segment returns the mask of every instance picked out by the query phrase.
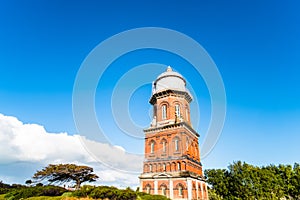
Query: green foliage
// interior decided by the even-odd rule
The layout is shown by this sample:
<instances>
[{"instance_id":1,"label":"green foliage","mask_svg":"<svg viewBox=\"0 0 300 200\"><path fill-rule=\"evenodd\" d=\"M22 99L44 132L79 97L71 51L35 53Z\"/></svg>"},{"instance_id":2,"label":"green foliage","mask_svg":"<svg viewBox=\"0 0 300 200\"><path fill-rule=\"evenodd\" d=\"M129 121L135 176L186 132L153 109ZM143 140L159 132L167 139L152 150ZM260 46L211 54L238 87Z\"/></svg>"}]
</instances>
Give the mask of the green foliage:
<instances>
[{"instance_id":1,"label":"green foliage","mask_svg":"<svg viewBox=\"0 0 300 200\"><path fill-rule=\"evenodd\" d=\"M160 195L152 195L135 191L129 188L124 189L124 190L116 188L116 187L103 186L99 186L97 187L85 185L85 186L81 187L80 190L74 191L73 194L74 197L87 197L95 199L99 199L120 200L168 200L170 199Z\"/></svg>"},{"instance_id":2,"label":"green foliage","mask_svg":"<svg viewBox=\"0 0 300 200\"><path fill-rule=\"evenodd\" d=\"M8 188L0 188L0 194L5 194L9 192L11 190Z\"/></svg>"},{"instance_id":3,"label":"green foliage","mask_svg":"<svg viewBox=\"0 0 300 200\"><path fill-rule=\"evenodd\" d=\"M122 190L118 189L114 187L102 186L101 186L93 189L90 194L89 197L96 199L102 199L107 198L111 200L135 200L136 198L136 193L130 189Z\"/></svg>"},{"instance_id":4,"label":"green foliage","mask_svg":"<svg viewBox=\"0 0 300 200\"><path fill-rule=\"evenodd\" d=\"M8 188L9 192L0 196L0 200L17 200L21 199L36 200L55 200L75 198L89 198L98 199L121 200L170 200L164 196L158 195L151 195L146 193L135 191L129 188L123 189L119 189L115 187L109 186L97 186L99 187L94 186L84 185L80 189L73 192L68 191L61 187L55 186L37 186L31 187L14 184L13 186L7 185L3 185L3 188Z\"/></svg>"},{"instance_id":5,"label":"green foliage","mask_svg":"<svg viewBox=\"0 0 300 200\"><path fill-rule=\"evenodd\" d=\"M259 199L300 199L300 166L296 163L293 168L291 165L279 165L277 166L271 165L264 167L258 167L250 165L244 162L239 161L229 165L228 170L224 169L213 169L205 170L205 174L208 184L212 187L209 191L210 199Z\"/></svg>"},{"instance_id":6,"label":"green foliage","mask_svg":"<svg viewBox=\"0 0 300 200\"><path fill-rule=\"evenodd\" d=\"M30 180L26 180L25 183L27 185L31 185L33 183L32 180L28 179Z\"/></svg>"},{"instance_id":7,"label":"green foliage","mask_svg":"<svg viewBox=\"0 0 300 200\"><path fill-rule=\"evenodd\" d=\"M0 188L9 188L12 187L8 184L6 184L1 181L0 182Z\"/></svg>"},{"instance_id":8,"label":"green foliage","mask_svg":"<svg viewBox=\"0 0 300 200\"><path fill-rule=\"evenodd\" d=\"M209 200L222 200L222 197L216 193L217 192L213 189L210 189L208 190Z\"/></svg>"},{"instance_id":9,"label":"green foliage","mask_svg":"<svg viewBox=\"0 0 300 200\"><path fill-rule=\"evenodd\" d=\"M73 197L73 192L65 192L60 196L65 197Z\"/></svg>"},{"instance_id":10,"label":"green foliage","mask_svg":"<svg viewBox=\"0 0 300 200\"><path fill-rule=\"evenodd\" d=\"M25 187L12 189L9 193L7 193L4 197L9 200L17 200L23 198L35 197L40 196L59 196L63 194L66 190L63 188L56 186L47 186L39 187L41 186L37 186L35 187Z\"/></svg>"},{"instance_id":11,"label":"green foliage","mask_svg":"<svg viewBox=\"0 0 300 200\"><path fill-rule=\"evenodd\" d=\"M85 185L80 188L80 189L73 192L72 196L77 197L87 197L91 194L92 190L96 187L88 185Z\"/></svg>"},{"instance_id":12,"label":"green foliage","mask_svg":"<svg viewBox=\"0 0 300 200\"><path fill-rule=\"evenodd\" d=\"M160 195L152 195L142 192L138 192L138 194L137 194L140 200L170 200L170 199L164 196Z\"/></svg>"},{"instance_id":13,"label":"green foliage","mask_svg":"<svg viewBox=\"0 0 300 200\"><path fill-rule=\"evenodd\" d=\"M96 174L93 173L93 168L86 166L78 166L74 164L59 164L57 165L51 164L39 171L38 171L34 174L33 178L39 181L41 181L45 180L45 179L51 183L61 183L70 182L72 181L76 183L76 189L80 188L81 183L88 182L92 182L99 178Z\"/></svg>"},{"instance_id":14,"label":"green foliage","mask_svg":"<svg viewBox=\"0 0 300 200\"><path fill-rule=\"evenodd\" d=\"M53 197L45 196L44 196L41 196L37 197L30 197L25 199L28 200L60 200L64 198L60 196Z\"/></svg>"},{"instance_id":15,"label":"green foliage","mask_svg":"<svg viewBox=\"0 0 300 200\"><path fill-rule=\"evenodd\" d=\"M0 182L0 194L4 194L8 192L9 192L9 191L11 187L10 185L6 184L1 181Z\"/></svg>"}]
</instances>

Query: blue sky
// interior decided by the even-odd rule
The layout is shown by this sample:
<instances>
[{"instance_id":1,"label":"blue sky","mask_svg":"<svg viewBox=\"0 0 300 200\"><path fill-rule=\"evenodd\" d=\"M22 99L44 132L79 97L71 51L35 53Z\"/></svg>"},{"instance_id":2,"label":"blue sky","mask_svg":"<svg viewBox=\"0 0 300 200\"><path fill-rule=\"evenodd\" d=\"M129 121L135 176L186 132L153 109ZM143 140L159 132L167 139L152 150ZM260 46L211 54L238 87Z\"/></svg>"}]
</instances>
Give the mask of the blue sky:
<instances>
[{"instance_id":1,"label":"blue sky","mask_svg":"<svg viewBox=\"0 0 300 200\"><path fill-rule=\"evenodd\" d=\"M77 72L86 56L102 41L125 30L142 27L164 27L184 33L202 45L216 63L224 82L227 98L227 116L222 134L215 148L203 161L204 168L224 168L235 160L242 160L257 165L300 162L299 158L300 148L299 144L300 138L300 83L299 79L300 69L300 17L298 13L299 1L128 1L2 1L0 7L0 113L6 116L14 116L24 123L37 124L41 125L50 133L66 132L70 135L77 134L72 112L72 91ZM125 137L115 124L109 107L112 91L119 78L133 67L145 63L154 62L172 66L187 78L195 92L200 106L200 123L197 129L202 137L209 124L210 112L210 103L209 94L201 77L195 76L185 60L166 52L155 50L143 50L130 53L119 58L106 71L99 83L96 96L96 105L98 120L104 124L105 132L111 132L110 139L114 145L121 146L128 151L138 153L143 151L143 141ZM129 109L133 120L143 128L150 123L148 102L152 87L148 84L138 89L130 99ZM10 165L20 165L3 161L0 177L4 177ZM32 173L29 169L26 175Z\"/></svg>"}]
</instances>

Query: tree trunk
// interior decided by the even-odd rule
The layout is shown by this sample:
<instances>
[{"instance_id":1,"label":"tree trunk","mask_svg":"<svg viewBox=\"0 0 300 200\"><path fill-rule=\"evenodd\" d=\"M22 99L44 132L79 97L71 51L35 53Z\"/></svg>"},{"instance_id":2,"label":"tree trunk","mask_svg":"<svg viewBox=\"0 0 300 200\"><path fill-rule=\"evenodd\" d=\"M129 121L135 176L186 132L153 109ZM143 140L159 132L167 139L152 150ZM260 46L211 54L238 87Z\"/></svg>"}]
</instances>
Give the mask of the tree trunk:
<instances>
[{"instance_id":1,"label":"tree trunk","mask_svg":"<svg viewBox=\"0 0 300 200\"><path fill-rule=\"evenodd\" d=\"M81 184L80 180L76 180L76 185L75 190L79 190L80 188L80 184Z\"/></svg>"}]
</instances>

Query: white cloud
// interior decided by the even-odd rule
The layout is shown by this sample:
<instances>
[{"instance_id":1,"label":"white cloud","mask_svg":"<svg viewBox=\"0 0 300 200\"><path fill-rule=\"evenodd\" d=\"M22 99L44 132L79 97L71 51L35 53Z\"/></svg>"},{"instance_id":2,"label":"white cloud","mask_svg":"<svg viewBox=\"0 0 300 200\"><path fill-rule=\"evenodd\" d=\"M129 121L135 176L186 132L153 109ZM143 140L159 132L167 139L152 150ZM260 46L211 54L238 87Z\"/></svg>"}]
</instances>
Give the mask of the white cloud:
<instances>
[{"instance_id":1,"label":"white cloud","mask_svg":"<svg viewBox=\"0 0 300 200\"><path fill-rule=\"evenodd\" d=\"M73 163L87 165L93 167L95 171L100 177L100 184L107 184L119 186L136 186L138 182L137 174L141 172L142 156L138 155L128 154L123 147L106 144L90 140L79 135L69 135L66 133L48 133L43 126L35 124L24 124L15 117L7 116L0 114L0 166L2 170L0 172L0 177L5 177L6 169L8 170L15 163L36 163L35 166L44 166L53 163ZM93 154L87 152L83 146L82 142L89 147L89 152L93 152ZM35 171L30 174L24 174L24 176L31 177ZM137 172L135 173L129 173L125 171ZM24 183L23 179L20 183ZM112 168L106 166L108 166L114 167Z\"/></svg>"},{"instance_id":2,"label":"white cloud","mask_svg":"<svg viewBox=\"0 0 300 200\"><path fill-rule=\"evenodd\" d=\"M143 158L139 155L131 154L126 153L125 149L119 146L110 146L109 144L105 144L89 140L83 137L81 137L82 140L85 146L88 147L88 150L93 156L97 161L101 162L107 166L123 171L129 172L132 173L139 173L142 165Z\"/></svg>"}]
</instances>

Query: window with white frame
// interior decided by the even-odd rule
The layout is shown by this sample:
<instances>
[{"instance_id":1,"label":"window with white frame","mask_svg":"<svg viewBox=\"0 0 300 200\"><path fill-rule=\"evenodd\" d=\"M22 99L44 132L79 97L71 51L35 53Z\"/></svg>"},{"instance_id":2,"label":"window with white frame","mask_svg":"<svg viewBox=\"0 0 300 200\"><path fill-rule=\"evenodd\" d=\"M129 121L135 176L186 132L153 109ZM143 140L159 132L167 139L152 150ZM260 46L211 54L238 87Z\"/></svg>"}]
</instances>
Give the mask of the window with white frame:
<instances>
[{"instance_id":1,"label":"window with white frame","mask_svg":"<svg viewBox=\"0 0 300 200\"><path fill-rule=\"evenodd\" d=\"M163 146L163 153L167 152L166 151L166 141L164 139L162 144Z\"/></svg>"},{"instance_id":2,"label":"window with white frame","mask_svg":"<svg viewBox=\"0 0 300 200\"><path fill-rule=\"evenodd\" d=\"M183 196L183 188L180 184L178 187L178 194L179 196Z\"/></svg>"},{"instance_id":3,"label":"window with white frame","mask_svg":"<svg viewBox=\"0 0 300 200\"><path fill-rule=\"evenodd\" d=\"M180 171L181 169L181 164L179 163L177 163L177 170Z\"/></svg>"},{"instance_id":4,"label":"window with white frame","mask_svg":"<svg viewBox=\"0 0 300 200\"><path fill-rule=\"evenodd\" d=\"M165 120L167 117L167 106L166 105L162 105L161 109L162 111L162 120Z\"/></svg>"},{"instance_id":5,"label":"window with white frame","mask_svg":"<svg viewBox=\"0 0 300 200\"><path fill-rule=\"evenodd\" d=\"M189 118L188 109L187 107L185 111L186 115L186 119L188 122Z\"/></svg>"},{"instance_id":6,"label":"window with white frame","mask_svg":"<svg viewBox=\"0 0 300 200\"><path fill-rule=\"evenodd\" d=\"M179 151L179 141L177 137L174 142L175 144L175 151Z\"/></svg>"},{"instance_id":7,"label":"window with white frame","mask_svg":"<svg viewBox=\"0 0 300 200\"><path fill-rule=\"evenodd\" d=\"M155 143L153 140L150 145L150 152L153 153L154 153Z\"/></svg>"},{"instance_id":8,"label":"window with white frame","mask_svg":"<svg viewBox=\"0 0 300 200\"><path fill-rule=\"evenodd\" d=\"M176 104L175 107L175 111L176 117L180 117L180 108L179 104Z\"/></svg>"}]
</instances>

